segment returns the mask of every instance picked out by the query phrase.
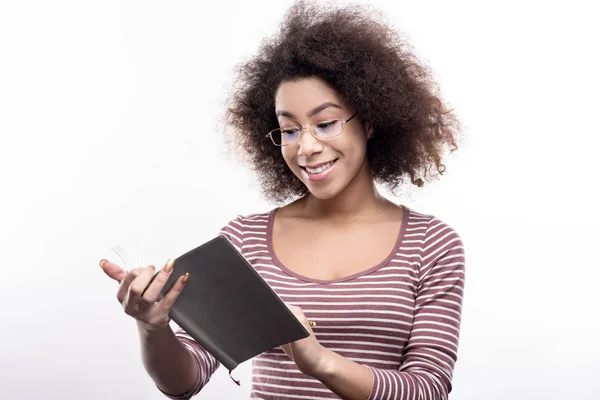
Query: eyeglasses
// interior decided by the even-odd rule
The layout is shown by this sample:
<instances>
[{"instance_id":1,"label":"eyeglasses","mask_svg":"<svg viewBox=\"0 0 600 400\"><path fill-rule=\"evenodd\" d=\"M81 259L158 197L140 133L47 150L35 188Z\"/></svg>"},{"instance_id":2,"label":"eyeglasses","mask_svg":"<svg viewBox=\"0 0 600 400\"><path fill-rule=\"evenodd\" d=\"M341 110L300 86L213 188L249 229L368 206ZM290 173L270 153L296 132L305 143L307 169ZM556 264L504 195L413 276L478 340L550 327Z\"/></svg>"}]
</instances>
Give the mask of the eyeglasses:
<instances>
[{"instance_id":1,"label":"eyeglasses","mask_svg":"<svg viewBox=\"0 0 600 400\"><path fill-rule=\"evenodd\" d=\"M266 136L271 138L272 142L277 146L285 146L297 143L300 139L302 131L306 129L318 140L327 140L342 134L343 130L343 125L353 119L358 114L356 113L343 122L341 119L333 119L315 122L308 127L299 127L295 126L276 129L269 132Z\"/></svg>"}]
</instances>

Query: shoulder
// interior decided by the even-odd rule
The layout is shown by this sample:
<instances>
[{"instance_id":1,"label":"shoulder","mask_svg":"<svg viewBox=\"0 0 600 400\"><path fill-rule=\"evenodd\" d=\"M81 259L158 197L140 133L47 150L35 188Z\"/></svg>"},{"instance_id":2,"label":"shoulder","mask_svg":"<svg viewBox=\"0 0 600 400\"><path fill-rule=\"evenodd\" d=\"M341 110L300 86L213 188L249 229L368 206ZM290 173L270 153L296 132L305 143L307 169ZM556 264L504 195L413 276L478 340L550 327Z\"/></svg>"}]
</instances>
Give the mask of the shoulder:
<instances>
[{"instance_id":1,"label":"shoulder","mask_svg":"<svg viewBox=\"0 0 600 400\"><path fill-rule=\"evenodd\" d=\"M407 219L407 226L420 227L425 241L431 244L433 241L446 239L453 240L458 240L462 242L459 232L447 222L435 215L421 212L407 206L403 206L405 210L405 215Z\"/></svg>"},{"instance_id":2,"label":"shoulder","mask_svg":"<svg viewBox=\"0 0 600 400\"><path fill-rule=\"evenodd\" d=\"M428 276L437 276L440 274L452 273L458 276L463 276L465 267L465 254L463 241L460 235L454 227L442 219L435 215L419 212L408 208L408 220L409 226L419 227L421 242L420 244L421 250L420 276L422 280Z\"/></svg>"},{"instance_id":3,"label":"shoulder","mask_svg":"<svg viewBox=\"0 0 600 400\"><path fill-rule=\"evenodd\" d=\"M219 234L224 236L240 249L241 249L244 239L249 236L266 235L270 218L270 214L275 210L269 210L269 211L246 214L240 214L229 220L226 224L221 227Z\"/></svg>"},{"instance_id":4,"label":"shoulder","mask_svg":"<svg viewBox=\"0 0 600 400\"><path fill-rule=\"evenodd\" d=\"M460 233L449 223L436 215L420 212L411 208L404 206L407 213L407 232L411 231L412 235L414 239L420 239L421 245L422 257L425 262L433 258L438 258L443 255L448 255L449 253L464 256L464 244Z\"/></svg>"},{"instance_id":5,"label":"shoulder","mask_svg":"<svg viewBox=\"0 0 600 400\"><path fill-rule=\"evenodd\" d=\"M270 215L274 210L268 210L270 211L256 213L246 214L240 214L229 220L221 229L237 231L235 232L242 233L246 230L258 229L262 228L266 228L266 224L268 224Z\"/></svg>"}]
</instances>

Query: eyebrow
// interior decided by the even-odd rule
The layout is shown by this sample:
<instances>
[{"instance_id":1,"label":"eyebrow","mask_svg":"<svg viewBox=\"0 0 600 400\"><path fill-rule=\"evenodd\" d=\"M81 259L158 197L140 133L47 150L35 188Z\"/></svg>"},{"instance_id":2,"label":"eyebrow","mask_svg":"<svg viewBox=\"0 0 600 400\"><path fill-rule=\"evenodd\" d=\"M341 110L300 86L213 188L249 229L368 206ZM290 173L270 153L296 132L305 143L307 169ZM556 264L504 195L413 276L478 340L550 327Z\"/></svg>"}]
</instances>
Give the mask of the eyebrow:
<instances>
[{"instance_id":1,"label":"eyebrow","mask_svg":"<svg viewBox=\"0 0 600 400\"><path fill-rule=\"evenodd\" d=\"M329 107L335 107L333 108L343 109L341 106L335 103L331 102L326 102L314 108L307 113L307 117L311 117L317 114L325 109ZM275 113L277 117L282 116L291 118L295 118L295 116L291 113L287 111L283 110L279 110Z\"/></svg>"}]
</instances>

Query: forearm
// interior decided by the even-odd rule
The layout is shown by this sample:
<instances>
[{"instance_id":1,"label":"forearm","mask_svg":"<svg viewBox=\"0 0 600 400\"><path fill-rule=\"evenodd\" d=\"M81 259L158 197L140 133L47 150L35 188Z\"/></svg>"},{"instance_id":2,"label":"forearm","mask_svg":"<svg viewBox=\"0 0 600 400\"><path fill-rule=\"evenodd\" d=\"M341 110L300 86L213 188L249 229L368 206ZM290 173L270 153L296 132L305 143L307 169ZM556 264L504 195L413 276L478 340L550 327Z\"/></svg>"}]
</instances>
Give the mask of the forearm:
<instances>
[{"instance_id":1,"label":"forearm","mask_svg":"<svg viewBox=\"0 0 600 400\"><path fill-rule=\"evenodd\" d=\"M440 382L433 378L433 373L401 372L397 370L370 368L350 360L332 351L325 349L325 354L319 370L314 372L312 376L320 381L339 397L345 400L366 400L371 399L375 400L388 399L416 399L439 400L447 398L448 393Z\"/></svg>"},{"instance_id":2,"label":"forearm","mask_svg":"<svg viewBox=\"0 0 600 400\"><path fill-rule=\"evenodd\" d=\"M197 380L198 373L195 360L191 354L177 338L171 328L168 326L160 330L155 330L149 331L138 323L138 331L140 340L142 360L146 370L157 386L161 390L168 394L177 395L187 392L194 387Z\"/></svg>"},{"instance_id":3,"label":"forearm","mask_svg":"<svg viewBox=\"0 0 600 400\"><path fill-rule=\"evenodd\" d=\"M373 378L369 369L330 350L325 349L325 355L323 364L323 368L315 373L314 377L324 384L338 396L345 400L367 400L371 392L373 385Z\"/></svg>"}]
</instances>

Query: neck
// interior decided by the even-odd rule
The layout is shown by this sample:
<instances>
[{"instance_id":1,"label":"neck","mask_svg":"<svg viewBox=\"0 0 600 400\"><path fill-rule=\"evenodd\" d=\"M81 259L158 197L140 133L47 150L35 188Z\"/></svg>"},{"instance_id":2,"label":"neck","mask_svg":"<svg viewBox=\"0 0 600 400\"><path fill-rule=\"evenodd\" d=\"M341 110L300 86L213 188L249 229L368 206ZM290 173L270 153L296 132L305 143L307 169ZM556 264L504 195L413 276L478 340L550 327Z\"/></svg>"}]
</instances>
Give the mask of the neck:
<instances>
[{"instance_id":1,"label":"neck","mask_svg":"<svg viewBox=\"0 0 600 400\"><path fill-rule=\"evenodd\" d=\"M305 212L312 217L340 221L348 221L360 219L374 211L380 209L387 201L378 192L366 162L357 176L344 188L344 190L334 197L329 199L319 199L310 194L305 199L303 207Z\"/></svg>"}]
</instances>

